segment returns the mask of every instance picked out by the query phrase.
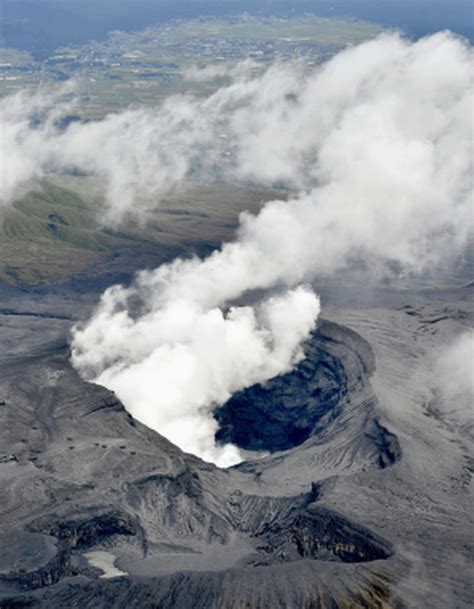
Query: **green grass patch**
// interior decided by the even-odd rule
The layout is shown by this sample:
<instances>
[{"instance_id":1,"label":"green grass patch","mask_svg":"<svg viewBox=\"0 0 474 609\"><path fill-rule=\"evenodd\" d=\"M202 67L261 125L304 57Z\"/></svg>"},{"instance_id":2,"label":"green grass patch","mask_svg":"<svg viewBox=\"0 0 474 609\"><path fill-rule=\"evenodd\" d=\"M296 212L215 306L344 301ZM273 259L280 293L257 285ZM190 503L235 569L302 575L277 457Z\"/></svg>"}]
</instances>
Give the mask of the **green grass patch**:
<instances>
[{"instance_id":1,"label":"green grass patch","mask_svg":"<svg viewBox=\"0 0 474 609\"><path fill-rule=\"evenodd\" d=\"M77 276L93 276L111 272L124 273L145 268L152 268L179 255L187 256L193 253L204 255L234 235L239 213L244 209L257 212L265 200L286 196L283 192L242 188L219 184L204 188L182 191L166 198L159 203L150 200L145 211L124 220L119 227L106 227L101 223L105 210L100 184L94 178L61 176L48 179L33 187L0 214L0 280L16 285L61 281Z\"/></svg>"}]
</instances>

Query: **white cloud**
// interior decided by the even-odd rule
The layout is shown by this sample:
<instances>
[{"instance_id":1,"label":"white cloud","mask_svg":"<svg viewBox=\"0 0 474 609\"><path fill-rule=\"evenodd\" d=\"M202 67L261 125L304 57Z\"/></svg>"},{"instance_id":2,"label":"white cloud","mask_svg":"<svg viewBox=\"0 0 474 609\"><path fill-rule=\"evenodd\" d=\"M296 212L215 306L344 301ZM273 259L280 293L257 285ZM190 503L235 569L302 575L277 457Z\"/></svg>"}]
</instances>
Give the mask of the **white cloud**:
<instances>
[{"instance_id":1,"label":"white cloud","mask_svg":"<svg viewBox=\"0 0 474 609\"><path fill-rule=\"evenodd\" d=\"M301 64L276 64L261 75L246 67L231 73L232 82L206 99L178 96L153 109L130 110L94 123L73 125L61 132L50 119L35 129L28 124L26 102L13 114L14 99L0 102L0 120L7 135L3 149L8 176L2 175L0 194L4 201L10 200L18 183L52 169L73 165L102 176L106 182L111 218L119 219L125 211L139 209L141 197L155 197L183 182L234 179L269 184L283 181L299 193L287 201L269 201L258 215L242 214L237 239L204 260L177 260L154 271L140 274L132 287L108 289L91 321L73 336L73 362L84 375L115 389L133 414L186 449L226 465L239 457L234 447L215 448L211 409L238 389L286 371L299 358L301 344L313 326L319 307L316 295L298 286L318 275L336 272L355 254L376 267L381 260L397 261L401 267L418 271L460 250L472 229L471 207L472 199L472 52L464 43L443 32L412 44L390 34L344 51L323 66L310 72ZM273 289L281 295L251 307L227 308L249 291Z\"/></svg>"},{"instance_id":2,"label":"white cloud","mask_svg":"<svg viewBox=\"0 0 474 609\"><path fill-rule=\"evenodd\" d=\"M448 208L453 216L448 225L463 229L466 194L469 190L472 149L472 54L468 46L444 32L412 44L390 34L344 51L322 67L309 71L302 63L276 64L260 75L247 63L229 71L232 82L206 99L175 95L156 108L134 109L85 124L72 124L65 132L58 129L52 119L61 113L62 91L49 95L17 96L0 101L0 124L2 130L0 200L10 202L17 186L29 178L73 165L104 177L110 209L108 221L119 221L125 211L139 208L139 198L158 198L165 192L186 180L207 181L214 178L251 180L268 184L284 181L293 188L307 192L318 187L317 198L337 209L342 205L356 225L363 224L370 235L379 227L372 221L380 208L391 208L390 227L397 231L416 208L423 217L413 217L414 232L421 222ZM30 119L40 105L48 120L33 127Z\"/></svg>"}]
</instances>

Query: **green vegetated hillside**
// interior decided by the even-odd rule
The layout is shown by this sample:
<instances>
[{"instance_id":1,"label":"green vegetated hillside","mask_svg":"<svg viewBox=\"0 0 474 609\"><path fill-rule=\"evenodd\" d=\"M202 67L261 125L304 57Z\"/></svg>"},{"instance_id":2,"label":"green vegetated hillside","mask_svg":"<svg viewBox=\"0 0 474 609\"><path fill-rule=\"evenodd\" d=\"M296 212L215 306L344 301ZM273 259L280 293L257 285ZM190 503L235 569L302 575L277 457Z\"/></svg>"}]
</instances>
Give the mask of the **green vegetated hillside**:
<instances>
[{"instance_id":1,"label":"green vegetated hillside","mask_svg":"<svg viewBox=\"0 0 474 609\"><path fill-rule=\"evenodd\" d=\"M113 228L104 225L105 205L98 185L90 178L63 177L46 180L27 191L0 214L0 279L14 285L33 284L48 281L62 281L75 276L93 276L111 272L120 273L155 266L178 255L204 254L232 236L238 221L238 215L243 208L257 211L263 201L283 195L278 192L259 191L231 186L215 185L208 188L196 188L169 196L160 202L152 201L146 211L128 218Z\"/></svg>"}]
</instances>

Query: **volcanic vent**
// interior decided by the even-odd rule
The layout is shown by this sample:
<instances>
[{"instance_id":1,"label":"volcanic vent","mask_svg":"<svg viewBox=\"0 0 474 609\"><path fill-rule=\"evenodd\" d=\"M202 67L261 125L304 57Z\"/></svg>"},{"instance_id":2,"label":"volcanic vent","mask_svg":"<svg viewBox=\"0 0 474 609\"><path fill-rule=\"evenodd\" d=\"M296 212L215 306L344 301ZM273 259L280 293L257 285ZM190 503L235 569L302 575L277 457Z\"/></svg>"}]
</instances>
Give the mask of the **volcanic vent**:
<instances>
[{"instance_id":1,"label":"volcanic vent","mask_svg":"<svg viewBox=\"0 0 474 609\"><path fill-rule=\"evenodd\" d=\"M370 387L369 379L375 368L374 355L368 342L350 329L328 321L322 321L305 346L306 357L291 372L273 379L263 385L256 385L237 393L214 413L220 427L215 438L220 442L230 442L246 450L274 452L288 450L300 445L309 439L322 440L330 433L343 432L342 418L346 411L361 397L360 414L365 415L364 426L364 438L377 454L377 465L382 468L395 462L400 454L400 448L396 437L381 425L373 414L374 399Z\"/></svg>"}]
</instances>

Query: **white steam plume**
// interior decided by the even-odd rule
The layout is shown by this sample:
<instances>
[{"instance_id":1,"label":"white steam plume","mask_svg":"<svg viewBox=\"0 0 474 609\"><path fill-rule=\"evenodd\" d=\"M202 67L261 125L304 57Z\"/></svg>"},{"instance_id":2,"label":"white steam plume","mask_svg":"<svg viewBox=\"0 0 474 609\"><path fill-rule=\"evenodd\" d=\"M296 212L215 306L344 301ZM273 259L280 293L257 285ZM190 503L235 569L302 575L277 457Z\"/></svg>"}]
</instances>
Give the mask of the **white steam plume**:
<instances>
[{"instance_id":1,"label":"white steam plume","mask_svg":"<svg viewBox=\"0 0 474 609\"><path fill-rule=\"evenodd\" d=\"M431 369L433 373L433 383L435 387L435 398L432 405L437 409L438 413L451 428L457 429L464 438L474 444L474 331L466 330L454 340L435 358Z\"/></svg>"},{"instance_id":2,"label":"white steam plume","mask_svg":"<svg viewBox=\"0 0 474 609\"><path fill-rule=\"evenodd\" d=\"M214 446L215 425L210 410L237 390L287 371L301 356L301 345L313 327L319 310L318 298L302 285L316 276L342 268L351 256L364 257L369 263L388 259L418 271L463 246L471 230L472 94L472 54L466 44L444 33L411 44L391 34L345 51L311 74L299 66L278 64L259 77L246 68L236 72L234 82L205 100L175 97L156 110L134 110L86 125L74 125L61 133L52 125L34 129L24 125L20 138L10 138L9 145L22 147L36 173L65 165L77 165L103 175L108 180L110 209L119 214L128 209L139 194L158 194L186 179L200 180L215 176L271 183L281 179L302 193L288 201L270 201L257 216L242 214L237 239L206 259L177 260L154 271L141 273L131 288L109 288L89 324L73 333L73 363L87 377L115 389L135 417L165 434L182 447L225 466L239 459L236 448ZM228 308L248 291L278 289L281 294L252 306ZM11 196L11 182L3 196ZM38 140L31 153L27 145Z\"/></svg>"},{"instance_id":3,"label":"white steam plume","mask_svg":"<svg viewBox=\"0 0 474 609\"><path fill-rule=\"evenodd\" d=\"M211 406L225 402L235 391L270 378L289 370L303 355L300 344L312 329L319 310L319 301L311 291L301 287L289 291L282 296L270 298L253 307L232 307L225 313L209 301L203 306L198 300L162 297L159 291L150 291L149 275L141 274L133 288L112 287L104 294L99 311L83 331L76 332L73 347L73 363L84 373L90 372L96 382L115 390L133 416L155 429L184 449L225 467L241 461L239 451L233 445L217 446L213 438L218 426L212 416ZM148 310L134 320L129 313L130 300L142 298Z\"/></svg>"}]
</instances>

